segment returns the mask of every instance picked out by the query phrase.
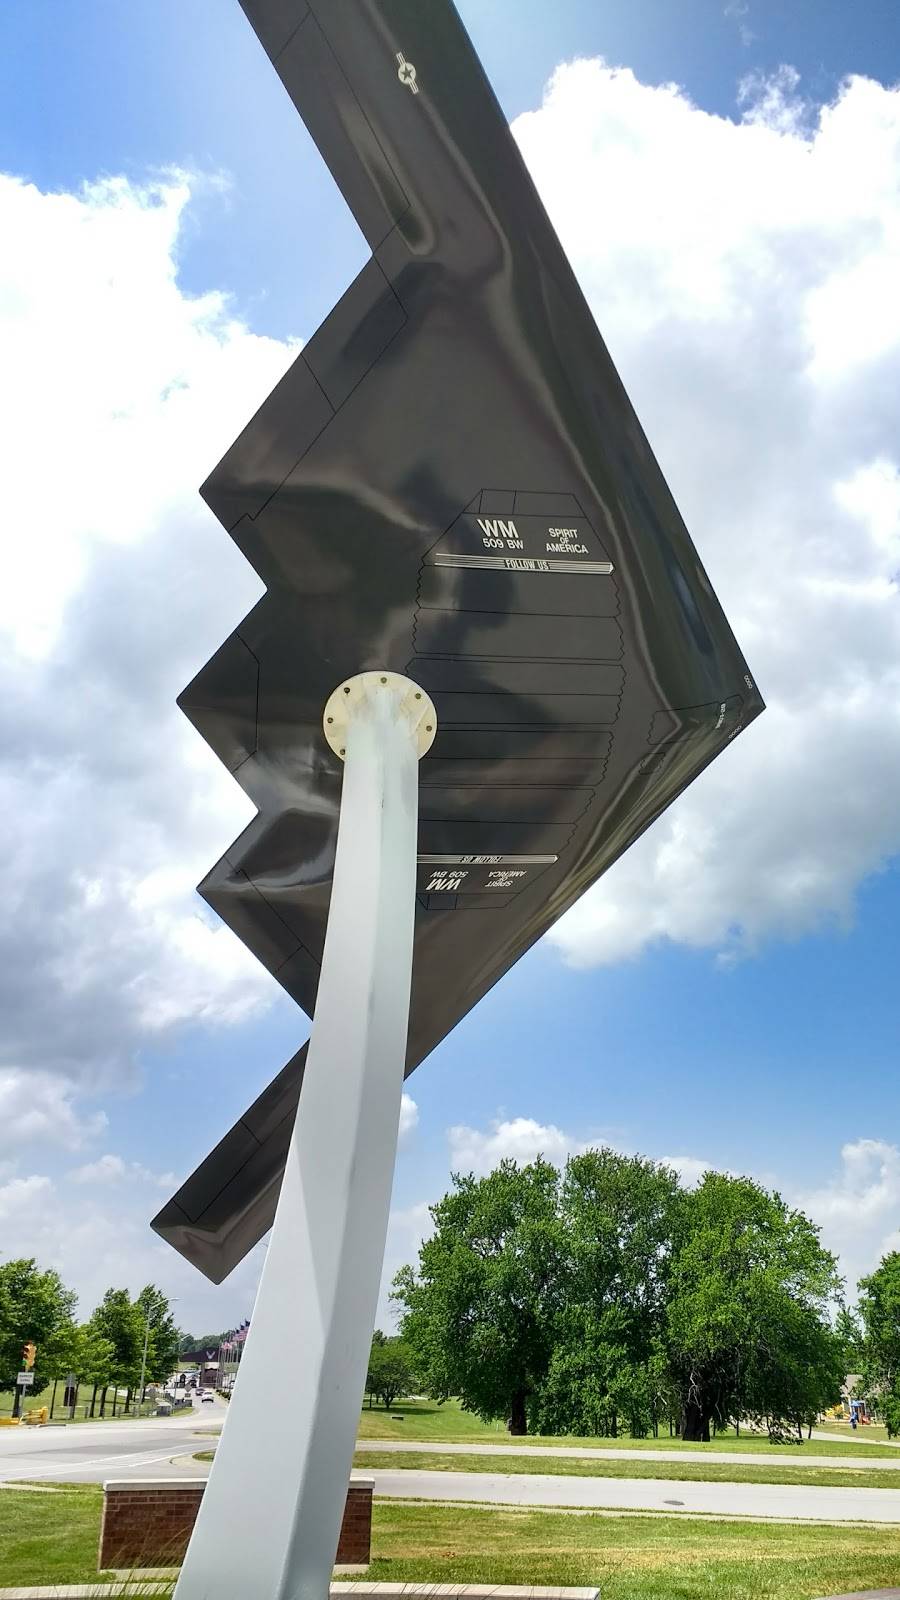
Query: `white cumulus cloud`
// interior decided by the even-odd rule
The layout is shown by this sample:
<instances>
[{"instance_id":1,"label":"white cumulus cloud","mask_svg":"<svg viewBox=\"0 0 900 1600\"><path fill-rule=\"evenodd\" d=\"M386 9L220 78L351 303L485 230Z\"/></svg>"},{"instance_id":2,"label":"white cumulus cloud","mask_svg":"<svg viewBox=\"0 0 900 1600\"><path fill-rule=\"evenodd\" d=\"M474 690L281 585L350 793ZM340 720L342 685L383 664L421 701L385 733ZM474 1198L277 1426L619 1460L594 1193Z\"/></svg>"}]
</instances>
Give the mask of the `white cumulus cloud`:
<instances>
[{"instance_id":1,"label":"white cumulus cloud","mask_svg":"<svg viewBox=\"0 0 900 1600\"><path fill-rule=\"evenodd\" d=\"M257 1247L220 1288L210 1285L196 1270L147 1228L148 1198L146 1186L127 1184L112 1171L106 1181L88 1182L75 1194L66 1184L39 1172L0 1181L0 1257L34 1257L42 1269L55 1268L66 1285L78 1293L78 1315L87 1318L109 1286L125 1287L135 1296L147 1282L157 1283L172 1300L175 1317L180 1327L195 1333L230 1326L251 1312L263 1252ZM113 1205L109 1191L109 1182L118 1184Z\"/></svg>"},{"instance_id":2,"label":"white cumulus cloud","mask_svg":"<svg viewBox=\"0 0 900 1600\"><path fill-rule=\"evenodd\" d=\"M48 194L11 176L0 176L0 340L4 353L0 425L7 461L0 546L0 806L10 832L0 944L0 1071L47 1071L83 1086L126 1085L135 1078L135 1051L148 1037L179 1021L229 1022L264 1004L276 987L235 938L204 910L193 887L251 816L253 807L176 710L174 697L260 594L259 582L200 500L196 489L294 354L286 344L254 335L232 316L221 293L187 296L177 283L176 252L191 180L176 173L143 186L112 177L70 194Z\"/></svg>"},{"instance_id":3,"label":"white cumulus cloud","mask_svg":"<svg viewBox=\"0 0 900 1600\"><path fill-rule=\"evenodd\" d=\"M83 1113L76 1106L73 1085L59 1075L44 1071L0 1068L0 1150L15 1151L34 1142L76 1151L100 1136L106 1128L108 1119L102 1110Z\"/></svg>"},{"instance_id":4,"label":"white cumulus cloud","mask_svg":"<svg viewBox=\"0 0 900 1600\"><path fill-rule=\"evenodd\" d=\"M873 1138L861 1138L843 1144L836 1170L827 1182L798 1195L798 1203L821 1225L825 1244L840 1256L842 1267L847 1276L849 1293L852 1299L858 1278L873 1269L884 1254L900 1248L900 1149L896 1144Z\"/></svg>"},{"instance_id":5,"label":"white cumulus cloud","mask_svg":"<svg viewBox=\"0 0 900 1600\"><path fill-rule=\"evenodd\" d=\"M674 940L732 957L769 937L792 937L828 922L850 923L857 887L900 851L900 490L897 403L900 380L900 91L857 76L844 83L834 103L816 110L800 99L795 72L743 85L743 120L709 115L673 87L645 87L629 72L584 59L556 71L540 110L517 119L515 133L769 708L560 923L552 936L571 963L585 965L633 956L654 941Z\"/></svg>"},{"instance_id":6,"label":"white cumulus cloud","mask_svg":"<svg viewBox=\"0 0 900 1600\"><path fill-rule=\"evenodd\" d=\"M34 1174L26 1177L14 1177L0 1185L0 1220L9 1226L18 1229L23 1226L28 1228L36 1211L44 1208L53 1193L53 1184L47 1176Z\"/></svg>"},{"instance_id":7,"label":"white cumulus cloud","mask_svg":"<svg viewBox=\"0 0 900 1600\"><path fill-rule=\"evenodd\" d=\"M463 1174L486 1175L504 1159L511 1159L523 1166L541 1156L561 1169L571 1157L610 1143L605 1137L589 1137L523 1116L503 1120L496 1119L484 1130L462 1125L448 1127L447 1134L451 1170ZM683 1184L688 1187L695 1187L707 1171L724 1170L715 1162L687 1154L663 1155L653 1158L675 1170Z\"/></svg>"},{"instance_id":8,"label":"white cumulus cloud","mask_svg":"<svg viewBox=\"0 0 900 1600\"><path fill-rule=\"evenodd\" d=\"M89 1183L113 1184L118 1182L126 1175L127 1167L125 1161L119 1156L112 1154L105 1154L92 1163L85 1164L70 1173L72 1180L80 1184Z\"/></svg>"},{"instance_id":9,"label":"white cumulus cloud","mask_svg":"<svg viewBox=\"0 0 900 1600\"><path fill-rule=\"evenodd\" d=\"M454 1125L447 1130L451 1169L464 1175L471 1173L481 1177L489 1172L503 1159L511 1159L525 1165L540 1156L557 1166L586 1147L584 1140L565 1133L554 1124L542 1124L531 1118L519 1116L505 1120L495 1120L488 1130L480 1130L464 1125Z\"/></svg>"},{"instance_id":10,"label":"white cumulus cloud","mask_svg":"<svg viewBox=\"0 0 900 1600\"><path fill-rule=\"evenodd\" d=\"M155 1173L139 1162L126 1160L114 1153L106 1153L94 1161L73 1169L68 1175L72 1181L80 1185L88 1184L115 1185L127 1179L151 1185L169 1191L178 1186L178 1180L173 1172Z\"/></svg>"},{"instance_id":11,"label":"white cumulus cloud","mask_svg":"<svg viewBox=\"0 0 900 1600\"><path fill-rule=\"evenodd\" d=\"M401 1098L401 1105L399 1127L399 1140L404 1140L411 1134L418 1125L419 1117L418 1106L411 1096L404 1092Z\"/></svg>"}]
</instances>

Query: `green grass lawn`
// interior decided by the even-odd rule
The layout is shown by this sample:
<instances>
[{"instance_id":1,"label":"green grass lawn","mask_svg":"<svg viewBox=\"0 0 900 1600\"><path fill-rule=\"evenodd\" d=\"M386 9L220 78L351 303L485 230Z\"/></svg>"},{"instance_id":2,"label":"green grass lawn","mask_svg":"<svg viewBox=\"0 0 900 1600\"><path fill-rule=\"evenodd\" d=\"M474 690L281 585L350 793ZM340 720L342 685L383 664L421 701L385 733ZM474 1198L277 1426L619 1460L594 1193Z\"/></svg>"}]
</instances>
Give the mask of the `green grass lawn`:
<instances>
[{"instance_id":1,"label":"green grass lawn","mask_svg":"<svg viewBox=\"0 0 900 1600\"><path fill-rule=\"evenodd\" d=\"M748 1434L743 1428L739 1437L731 1429L721 1433L707 1444L693 1444L669 1437L667 1429L661 1429L659 1438L632 1439L626 1435L615 1438L601 1438L533 1436L511 1439L503 1422L486 1424L470 1413L463 1411L458 1401L450 1400L441 1405L431 1400L405 1400L386 1411L382 1408L363 1408L358 1437L362 1442L367 1439L432 1442L475 1442L514 1443L524 1449L556 1444L576 1447L629 1449L636 1451L673 1448L688 1454L710 1455L717 1451L766 1452L801 1459L804 1454L847 1456L853 1459L864 1459L866 1455L895 1458L897 1452L884 1443L858 1443L853 1440L814 1440L775 1445L765 1436Z\"/></svg>"},{"instance_id":2,"label":"green grass lawn","mask_svg":"<svg viewBox=\"0 0 900 1600\"><path fill-rule=\"evenodd\" d=\"M893 1474L877 1468L844 1468L837 1460L834 1467L806 1467L801 1464L770 1464L761 1459L758 1465L689 1460L674 1463L643 1460L581 1460L570 1458L542 1458L532 1454L505 1457L415 1452L414 1447L409 1451L387 1453L357 1449L353 1464L358 1472L379 1469L500 1473L690 1481L781 1484L786 1485L900 1489L900 1472ZM194 1454L195 1461L212 1462L215 1452L209 1449Z\"/></svg>"},{"instance_id":3,"label":"green grass lawn","mask_svg":"<svg viewBox=\"0 0 900 1600\"><path fill-rule=\"evenodd\" d=\"M853 1440L872 1442L886 1441L888 1437L886 1426L873 1423L859 1426L855 1433L847 1422L837 1421L828 1421L818 1425L823 1431Z\"/></svg>"},{"instance_id":4,"label":"green grass lawn","mask_svg":"<svg viewBox=\"0 0 900 1600\"><path fill-rule=\"evenodd\" d=\"M601 1586L603 1600L804 1600L832 1593L900 1583L900 1528L727 1522L652 1515L567 1514L505 1508L493 1510L382 1501L374 1505L373 1560L368 1575L372 1580ZM50 1494L0 1488L0 1568L4 1585L45 1585L95 1581L102 1490L96 1485L64 1486Z\"/></svg>"},{"instance_id":5,"label":"green grass lawn","mask_svg":"<svg viewBox=\"0 0 900 1600\"><path fill-rule=\"evenodd\" d=\"M5 1587L86 1582L97 1579L97 1556L103 1495L101 1485L68 1485L52 1493L40 1493L18 1488L0 1488L0 1581Z\"/></svg>"},{"instance_id":6,"label":"green grass lawn","mask_svg":"<svg viewBox=\"0 0 900 1600\"><path fill-rule=\"evenodd\" d=\"M900 1474L876 1468L844 1468L837 1461L834 1467L805 1467L801 1464L770 1464L760 1459L759 1465L722 1463L711 1459L671 1463L639 1459L611 1460L536 1457L534 1453L505 1457L473 1454L447 1454L417 1452L413 1449L397 1453L357 1450L353 1463L356 1470L394 1469L590 1477L775 1484L786 1485L900 1489ZM205 1452L201 1459L212 1459L212 1452Z\"/></svg>"},{"instance_id":7,"label":"green grass lawn","mask_svg":"<svg viewBox=\"0 0 900 1600\"><path fill-rule=\"evenodd\" d=\"M93 1390L93 1384L78 1385L74 1421L105 1421L134 1420L137 1413L134 1408L130 1414L124 1412L125 1396L124 1390L118 1399L115 1418L112 1413L113 1399L112 1385L108 1388L105 1418L101 1418L99 1411L102 1391L97 1392L95 1415L91 1419L88 1414ZM50 1407L53 1390L52 1382L43 1390L33 1395L28 1390L20 1412L23 1416L26 1410L46 1405ZM63 1405L65 1386L61 1381L57 1386L53 1423L70 1421L69 1409ZM0 1416L12 1416L13 1397L10 1392L0 1394ZM143 1415L149 1416L154 1408L148 1399L144 1404Z\"/></svg>"},{"instance_id":8,"label":"green grass lawn","mask_svg":"<svg viewBox=\"0 0 900 1600\"><path fill-rule=\"evenodd\" d=\"M415 1438L428 1441L481 1439L502 1442L509 1437L505 1424L498 1422L486 1424L473 1414L463 1410L459 1401L451 1400L441 1404L429 1399L417 1400L402 1400L387 1410L377 1405L371 1408L366 1405L362 1408L359 1438L388 1439L404 1439L413 1429Z\"/></svg>"},{"instance_id":9,"label":"green grass lawn","mask_svg":"<svg viewBox=\"0 0 900 1600\"><path fill-rule=\"evenodd\" d=\"M373 1561L367 1576L372 1580L600 1586L603 1600L795 1600L900 1583L900 1528L853 1526L836 1527L713 1521L644 1515L577 1515L509 1509L486 1511L395 1502L376 1502L373 1531Z\"/></svg>"}]
</instances>

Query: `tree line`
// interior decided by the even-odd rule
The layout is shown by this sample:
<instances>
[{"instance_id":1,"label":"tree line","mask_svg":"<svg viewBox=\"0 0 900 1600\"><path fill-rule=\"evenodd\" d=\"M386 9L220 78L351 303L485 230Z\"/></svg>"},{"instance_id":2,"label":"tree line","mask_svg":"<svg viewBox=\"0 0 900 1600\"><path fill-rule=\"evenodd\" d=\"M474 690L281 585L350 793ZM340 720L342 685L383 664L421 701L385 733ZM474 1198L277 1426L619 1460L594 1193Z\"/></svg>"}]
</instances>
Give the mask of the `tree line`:
<instances>
[{"instance_id":1,"label":"tree line","mask_svg":"<svg viewBox=\"0 0 900 1600\"><path fill-rule=\"evenodd\" d=\"M454 1176L451 1189L431 1210L434 1233L421 1247L417 1265L401 1269L392 1289L401 1314L400 1337L374 1336L365 1389L388 1408L415 1386L439 1400L454 1397L485 1420L505 1419L513 1433L646 1436L664 1425L687 1440L708 1440L712 1429L749 1423L767 1428L774 1439L798 1432L839 1399L846 1374L859 1374L855 1394L876 1408L891 1436L900 1435L900 1252L892 1252L859 1284L857 1312L847 1310L836 1262L808 1217L753 1180L710 1172L691 1190L664 1164L600 1149L572 1158L562 1172L541 1158L523 1167L506 1160L485 1178ZM14 1391L26 1341L36 1344L34 1395L70 1375L92 1387L89 1415L104 1414L109 1389L127 1389L126 1407L138 1389L146 1335L146 1383L165 1381L185 1349L219 1347L223 1334L194 1338L178 1331L166 1296L151 1283L133 1298L126 1289L109 1288L87 1321L75 1320L76 1296L53 1270L22 1258L0 1264L0 1391Z\"/></svg>"},{"instance_id":2,"label":"tree line","mask_svg":"<svg viewBox=\"0 0 900 1600\"><path fill-rule=\"evenodd\" d=\"M181 1333L179 1340L179 1356L184 1356L195 1351L217 1351L224 1340L230 1337L230 1330L205 1334L201 1336L195 1336L189 1333Z\"/></svg>"},{"instance_id":3,"label":"tree line","mask_svg":"<svg viewBox=\"0 0 900 1600\"><path fill-rule=\"evenodd\" d=\"M400 1270L392 1285L402 1336L422 1387L436 1399L455 1397L485 1420L505 1419L512 1433L656 1436L662 1424L686 1440L706 1441L713 1429L750 1423L778 1438L799 1433L839 1397L853 1358L863 1362L870 1388L890 1386L900 1427L900 1254L861 1285L860 1323L846 1309L836 1259L822 1244L815 1223L752 1179L710 1172L692 1189L667 1165L598 1148L572 1158L561 1172L543 1158L522 1167L507 1159L485 1178L454 1175L451 1189L431 1210L433 1233L420 1247L418 1263Z\"/></svg>"},{"instance_id":4,"label":"tree line","mask_svg":"<svg viewBox=\"0 0 900 1600\"><path fill-rule=\"evenodd\" d=\"M140 1384L142 1366L145 1384L164 1381L177 1367L180 1337L167 1297L155 1285L147 1284L134 1299L124 1288L109 1288L87 1321L78 1322L75 1313L77 1298L53 1269L42 1270L32 1257L0 1263L0 1391L15 1391L17 1375L23 1364L23 1349L26 1341L36 1345L33 1395L73 1374L77 1382L93 1386L89 1415L105 1414L108 1391L112 1387L114 1409L122 1386L127 1390L125 1405L128 1409Z\"/></svg>"},{"instance_id":5,"label":"tree line","mask_svg":"<svg viewBox=\"0 0 900 1600\"><path fill-rule=\"evenodd\" d=\"M855 1359L854 1369L859 1378L853 1395L867 1400L883 1419L890 1438L900 1435L900 1252L892 1251L885 1255L878 1268L859 1282L858 1320L853 1322L851 1352Z\"/></svg>"}]
</instances>

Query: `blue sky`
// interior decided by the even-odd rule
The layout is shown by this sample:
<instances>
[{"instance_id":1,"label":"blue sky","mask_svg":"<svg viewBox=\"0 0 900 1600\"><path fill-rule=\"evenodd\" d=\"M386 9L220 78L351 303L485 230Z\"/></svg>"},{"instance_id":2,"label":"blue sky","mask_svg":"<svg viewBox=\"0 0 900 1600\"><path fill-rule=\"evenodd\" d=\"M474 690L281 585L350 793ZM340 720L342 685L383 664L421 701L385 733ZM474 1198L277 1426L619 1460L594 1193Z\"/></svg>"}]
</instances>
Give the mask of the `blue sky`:
<instances>
[{"instance_id":1,"label":"blue sky","mask_svg":"<svg viewBox=\"0 0 900 1600\"><path fill-rule=\"evenodd\" d=\"M806 1185L821 1178L823 1152L833 1157L839 1142L865 1134L894 1138L900 1128L896 978L900 882L895 869L870 881L861 893L855 925L790 942L774 941L756 956L720 969L705 951L655 950L623 965L572 973L547 944L532 950L406 1084L421 1111L417 1137L403 1151L398 1201L412 1205L445 1151L447 1126L461 1122L485 1128L491 1121L521 1114L620 1146L662 1154L693 1154L723 1168L789 1175ZM236 1084L247 1084L247 1100L267 1082L302 1037L293 1006L279 1000L267 1016L221 1035L212 1051L206 1033L187 1034L176 1048L147 1059L148 1075L164 1074L189 1102L200 1061L210 1063L224 1119L231 1114ZM191 1159L206 1133L195 1112L171 1130L168 1109L159 1105L154 1140L167 1143L176 1166ZM125 1101L112 1120L116 1148L134 1138L134 1105Z\"/></svg>"},{"instance_id":2,"label":"blue sky","mask_svg":"<svg viewBox=\"0 0 900 1600\"><path fill-rule=\"evenodd\" d=\"M809 746L796 742L790 721L808 690L783 658L798 590L784 590L782 635L767 640L765 587L742 608L743 570L718 538L746 481L772 480L770 497L746 511L747 592L755 581L752 550L776 504L791 538L803 514L784 510L787 489L822 507L837 505L880 551L896 535L886 360L895 333L875 334L866 372L851 371L840 348L836 272L803 288L811 319L826 307L812 372L832 421L810 445L800 406L793 462L775 468L781 426L770 435L769 400L791 386L777 364L753 378L753 347L782 325L784 285L824 254L832 221L811 215L804 238L788 237L796 204L759 212L751 239L773 253L749 290L755 330L738 358L704 342L722 284L705 285L702 250L664 325L587 232L602 224L626 119L648 144L629 160L652 162L654 119L673 114L656 87L675 82L689 99L673 128L691 129L684 162L708 148L711 186L726 122L741 129L745 184L762 137L803 144L849 72L889 88L900 76L900 23L893 0L747 0L607 0L465 0L460 8L510 120L524 116L519 137L646 426L772 707L759 729L771 752L723 769L707 799L685 808L667 847L652 844L571 932L532 951L407 1084L419 1112L401 1147L389 1261L399 1265L460 1153L484 1164L502 1150L559 1154L595 1139L633 1150L757 1174L812 1208L852 1269L864 1267L900 1226L900 1092L896 1067L900 817L896 728L895 569L886 556L870 578L884 603L875 628L849 589L833 617L808 609L809 641L827 640L828 672L841 681L840 641L860 637L844 709L864 682L885 697L869 741L829 724L830 703L809 701ZM211 337L233 353L228 406L176 471L157 441L153 470L166 480L158 528L188 527L195 576L221 560L221 589L194 618L186 598L181 637L136 666L158 712L154 782L181 781L195 760L200 795L216 793L214 821L194 816L182 854L197 879L238 829L241 807L165 718L177 691L256 593L192 493L288 359L282 341L308 337L366 258L362 239L240 11L230 0L32 0L5 9L0 27L0 169L48 196L120 176L136 191L178 168L192 175L170 235L151 234L109 273L150 272L170 247L178 277L171 293L160 271L160 305L223 293ZM142 909L144 944L102 986L103 944L76 919L60 935L100 1009L150 989L153 1000L122 1011L120 1040L63 1051L58 1038L79 1029L78 986L42 947L59 1014L51 1037L33 1008L0 1064L10 1086L9 1144L0 1150L0 1251L53 1255L89 1300L101 1282L89 1243L105 1216L108 1270L156 1277L178 1295L185 1324L225 1325L250 1310L254 1266L214 1292L158 1250L144 1227L171 1179L188 1171L306 1036L306 1022L275 989L228 960L228 982L194 948L184 922L159 922L165 845L154 834L154 889L125 890L89 829L93 868L79 891L90 909L121 892ZM103 640L126 649L115 619L131 596L165 590L164 556L184 547L147 526L97 534L89 487L71 539L88 552L61 601L52 644L16 656L17 697L34 707L75 661L95 694ZM839 123L849 162L900 172L897 112L858 94ZM598 122L596 164L563 178L570 104ZM68 1109L65 1140L36 1114L14 1134L27 1072ZM545 85L561 62L597 57L633 72L637 85L576 72L540 112ZM133 837L132 867L150 829L141 780L116 816ZM35 244L50 295L69 296L68 261ZM67 756L51 740L41 758L68 781L80 765L76 719ZM623 261L652 246L640 216L615 238ZM830 427L861 440L829 480ZM852 200L836 199L833 232L862 237ZM718 244L712 215L710 259L749 257L736 232ZM82 806L114 792L100 767L89 764ZM895 247L895 233L859 267L878 283ZM808 587L812 544L798 533L791 572ZM48 312L37 319L61 362L75 362ZM733 864L750 829L757 853L743 877ZM704 455L694 437L704 427L724 429ZM696 866L667 876L675 847ZM93 338L118 337L101 309ZM857 352L871 334L848 325ZM880 232L877 194L868 228ZM760 191L778 168L760 167ZM64 510L54 536L69 538Z\"/></svg>"},{"instance_id":3,"label":"blue sky","mask_svg":"<svg viewBox=\"0 0 900 1600\"><path fill-rule=\"evenodd\" d=\"M30 177L43 187L69 187L106 172L141 178L154 168L182 165L228 178L228 202L214 189L196 204L180 254L181 282L192 293L224 285L257 331L304 337L314 330L367 257L364 242L237 4L213 0L112 0L33 0L5 9L3 61L0 65L0 141L4 168ZM892 0L866 0L850 7L841 0L680 0L600 0L467 0L458 7L509 119L539 104L544 85L558 62L601 54L612 64L630 66L646 84L679 83L705 109L727 114L734 111L736 83L749 72L771 73L784 61L796 67L810 96L827 101L844 75L857 71L890 82L900 71L900 27Z\"/></svg>"}]
</instances>

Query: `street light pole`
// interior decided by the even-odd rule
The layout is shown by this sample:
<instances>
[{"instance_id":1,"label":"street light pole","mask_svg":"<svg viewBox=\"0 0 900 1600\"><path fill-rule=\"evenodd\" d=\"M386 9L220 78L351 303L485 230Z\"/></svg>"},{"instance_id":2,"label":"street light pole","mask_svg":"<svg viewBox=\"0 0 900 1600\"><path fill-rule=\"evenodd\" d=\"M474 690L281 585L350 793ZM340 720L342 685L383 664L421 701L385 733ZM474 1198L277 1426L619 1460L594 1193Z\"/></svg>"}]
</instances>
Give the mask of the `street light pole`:
<instances>
[{"instance_id":1,"label":"street light pole","mask_svg":"<svg viewBox=\"0 0 900 1600\"><path fill-rule=\"evenodd\" d=\"M388 672L367 672L341 683L324 708L325 737L345 764L328 925L303 1088L266 1260L233 1394L176 1590L177 1600L245 1600L251 1593L272 1600L327 1600L349 1480L383 1259L400 1114L408 1029L415 902L419 760L433 741L437 717L427 694L407 678ZM290 1351L300 1355L299 1377L272 1403L273 1384ZM232 1538L237 1507L240 1511L241 1538Z\"/></svg>"},{"instance_id":2,"label":"street light pole","mask_svg":"<svg viewBox=\"0 0 900 1600\"><path fill-rule=\"evenodd\" d=\"M145 1316L145 1333L142 1360L140 1381L138 1391L138 1415L140 1416L142 1412L142 1404L147 1355L148 1349L150 1325L150 1316L148 1311Z\"/></svg>"},{"instance_id":3,"label":"street light pole","mask_svg":"<svg viewBox=\"0 0 900 1600\"><path fill-rule=\"evenodd\" d=\"M142 1408L150 1328L150 1310L145 1315L145 1332L142 1359L140 1381L138 1391L138 1415L142 1415ZM175 1299L166 1302L168 1307L176 1303ZM158 1305L157 1312L161 1309Z\"/></svg>"}]
</instances>

